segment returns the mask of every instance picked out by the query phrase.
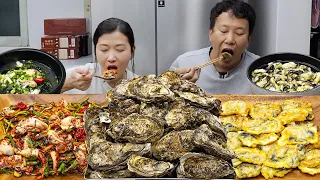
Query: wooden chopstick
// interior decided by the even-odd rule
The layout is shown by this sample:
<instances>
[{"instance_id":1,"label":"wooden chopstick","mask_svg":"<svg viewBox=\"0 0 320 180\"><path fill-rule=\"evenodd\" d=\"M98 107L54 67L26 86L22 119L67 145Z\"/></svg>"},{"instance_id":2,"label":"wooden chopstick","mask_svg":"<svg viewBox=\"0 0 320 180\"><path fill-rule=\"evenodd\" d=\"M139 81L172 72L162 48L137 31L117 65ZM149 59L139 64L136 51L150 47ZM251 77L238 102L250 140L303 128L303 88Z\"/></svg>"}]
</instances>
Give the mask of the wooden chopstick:
<instances>
[{"instance_id":1,"label":"wooden chopstick","mask_svg":"<svg viewBox=\"0 0 320 180\"><path fill-rule=\"evenodd\" d=\"M208 62L198 66L199 70L200 69L207 66L219 61L223 59L223 57L221 56Z\"/></svg>"},{"instance_id":2,"label":"wooden chopstick","mask_svg":"<svg viewBox=\"0 0 320 180\"><path fill-rule=\"evenodd\" d=\"M219 57L208 62L198 66L199 70L200 69L207 66L212 64L221 60L225 60L224 59L228 60L232 58L232 55L230 53L224 52L219 56Z\"/></svg>"}]
</instances>

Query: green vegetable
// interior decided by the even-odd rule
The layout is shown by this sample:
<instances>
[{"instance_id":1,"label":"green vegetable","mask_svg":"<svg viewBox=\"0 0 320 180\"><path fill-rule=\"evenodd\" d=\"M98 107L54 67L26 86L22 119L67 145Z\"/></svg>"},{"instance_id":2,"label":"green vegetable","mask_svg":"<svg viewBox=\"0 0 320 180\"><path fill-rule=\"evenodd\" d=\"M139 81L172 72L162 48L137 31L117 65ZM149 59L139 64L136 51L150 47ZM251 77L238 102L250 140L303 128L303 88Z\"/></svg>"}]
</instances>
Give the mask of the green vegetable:
<instances>
[{"instance_id":1,"label":"green vegetable","mask_svg":"<svg viewBox=\"0 0 320 180\"><path fill-rule=\"evenodd\" d=\"M26 141L31 149L32 147L33 149L34 145L33 142L31 140L27 138L26 137Z\"/></svg>"},{"instance_id":2,"label":"green vegetable","mask_svg":"<svg viewBox=\"0 0 320 180\"><path fill-rule=\"evenodd\" d=\"M28 164L26 165L31 166L38 165L39 163L39 161L30 161L26 163Z\"/></svg>"},{"instance_id":3,"label":"green vegetable","mask_svg":"<svg viewBox=\"0 0 320 180\"><path fill-rule=\"evenodd\" d=\"M62 162L59 167L57 171L60 172L64 175L66 174L66 166L64 162Z\"/></svg>"},{"instance_id":4,"label":"green vegetable","mask_svg":"<svg viewBox=\"0 0 320 180\"><path fill-rule=\"evenodd\" d=\"M33 155L29 157L29 160L32 161L38 160L37 156L33 156Z\"/></svg>"}]
</instances>

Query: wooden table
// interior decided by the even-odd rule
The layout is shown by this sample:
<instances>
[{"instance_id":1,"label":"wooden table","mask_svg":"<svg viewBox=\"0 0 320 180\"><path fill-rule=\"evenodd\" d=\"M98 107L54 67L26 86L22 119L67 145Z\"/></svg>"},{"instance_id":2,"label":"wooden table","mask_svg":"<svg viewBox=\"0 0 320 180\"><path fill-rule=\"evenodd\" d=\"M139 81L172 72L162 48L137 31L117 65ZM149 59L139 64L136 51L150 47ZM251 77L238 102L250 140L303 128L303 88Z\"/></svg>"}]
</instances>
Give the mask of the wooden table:
<instances>
[{"instance_id":1,"label":"wooden table","mask_svg":"<svg viewBox=\"0 0 320 180\"><path fill-rule=\"evenodd\" d=\"M59 102L62 98L69 102L79 102L89 98L90 100L100 104L104 104L107 102L104 94L96 95L79 95L81 94L73 95L54 94L52 95L9 95L0 95L0 109L16 103L20 101L30 103L35 102L42 103ZM320 126L320 96L283 96L253 95L214 95L223 102L230 100L241 100L249 102L275 101L280 101L288 99L292 99L310 102L312 104L313 112L316 118L312 121L318 126ZM299 170L295 170L286 175L284 178L274 178L275 180L280 179L291 180L304 179L302 180L311 179L320 179L320 175L312 176L302 173ZM49 180L60 180L66 179L79 180L85 178L81 175L68 175L66 176L59 176L47 178ZM0 175L0 180L5 180L18 179L10 175ZM20 176L19 180L32 180L37 178L31 176L25 176L21 177ZM255 180L264 179L261 175L256 178L250 178Z\"/></svg>"}]
</instances>

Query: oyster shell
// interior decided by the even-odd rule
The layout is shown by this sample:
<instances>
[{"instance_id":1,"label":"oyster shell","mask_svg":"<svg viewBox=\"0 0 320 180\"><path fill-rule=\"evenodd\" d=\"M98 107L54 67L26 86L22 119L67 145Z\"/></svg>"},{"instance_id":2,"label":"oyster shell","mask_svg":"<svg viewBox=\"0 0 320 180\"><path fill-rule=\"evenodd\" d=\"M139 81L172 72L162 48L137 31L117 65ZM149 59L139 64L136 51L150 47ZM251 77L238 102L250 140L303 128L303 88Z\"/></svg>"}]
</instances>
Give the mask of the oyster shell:
<instances>
[{"instance_id":1,"label":"oyster shell","mask_svg":"<svg viewBox=\"0 0 320 180\"><path fill-rule=\"evenodd\" d=\"M100 132L97 132L90 134L90 138L87 138L87 145L89 150L90 150L92 146L96 143L106 142L105 141L107 140L106 135Z\"/></svg>"},{"instance_id":2,"label":"oyster shell","mask_svg":"<svg viewBox=\"0 0 320 180\"><path fill-rule=\"evenodd\" d=\"M216 179L225 177L229 175L234 174L234 171L232 165L228 162L222 159L209 155L198 153L186 153L185 155L180 158L180 163L177 169L177 174L178 178L184 178L205 179Z\"/></svg>"},{"instance_id":3,"label":"oyster shell","mask_svg":"<svg viewBox=\"0 0 320 180\"><path fill-rule=\"evenodd\" d=\"M180 80L179 74L175 71L170 70L168 71L167 71L159 75L157 79L164 85L172 90L178 90L182 83L181 78Z\"/></svg>"},{"instance_id":4,"label":"oyster shell","mask_svg":"<svg viewBox=\"0 0 320 180\"><path fill-rule=\"evenodd\" d=\"M109 110L111 117L112 120L114 118L125 117L131 114L135 113L139 113L140 109L140 102L135 101L137 100L129 99L114 99L114 100L110 102L108 108L109 106Z\"/></svg>"},{"instance_id":5,"label":"oyster shell","mask_svg":"<svg viewBox=\"0 0 320 180\"><path fill-rule=\"evenodd\" d=\"M130 82L131 84L132 80L122 79L123 80L119 81L113 89L107 92L106 99L109 101L107 102L111 102L115 99L124 99L129 98L134 96L131 93L130 95L129 87L128 89Z\"/></svg>"},{"instance_id":6,"label":"oyster shell","mask_svg":"<svg viewBox=\"0 0 320 180\"><path fill-rule=\"evenodd\" d=\"M127 159L133 154L145 155L149 155L151 152L151 145L150 143L144 144L137 144L125 143L127 144L115 143L114 143L106 141L105 142L97 143L93 144L93 145L89 151L87 158L89 164L94 170L105 171L116 171L124 169L127 167Z\"/></svg>"},{"instance_id":7,"label":"oyster shell","mask_svg":"<svg viewBox=\"0 0 320 180\"><path fill-rule=\"evenodd\" d=\"M204 124L202 125L196 129L194 134L193 141L196 147L201 148L206 152L209 154L222 158L226 160L230 160L234 158L236 158L235 157L234 153L230 151L227 147L227 140L222 138L219 134L211 130L208 125Z\"/></svg>"},{"instance_id":8,"label":"oyster shell","mask_svg":"<svg viewBox=\"0 0 320 180\"><path fill-rule=\"evenodd\" d=\"M168 112L169 104L167 103L159 104L155 104L141 103L140 110L140 114L143 115L154 118L155 119L161 121L161 123L165 124L165 117Z\"/></svg>"},{"instance_id":9,"label":"oyster shell","mask_svg":"<svg viewBox=\"0 0 320 180\"><path fill-rule=\"evenodd\" d=\"M194 129L198 127L202 124L208 124L213 131L217 132L217 133L221 138L226 139L225 132L225 131L218 118L207 111L203 109L194 107L192 106L186 106L182 108L177 108L171 109L168 113L165 118L168 126L171 127L176 130L190 129Z\"/></svg>"},{"instance_id":10,"label":"oyster shell","mask_svg":"<svg viewBox=\"0 0 320 180\"><path fill-rule=\"evenodd\" d=\"M173 170L174 166L172 163L168 162L160 161L156 161L156 160L144 157L134 154L128 159L128 160L127 164L130 171L135 173L143 177L161 177L167 174L172 170Z\"/></svg>"},{"instance_id":11,"label":"oyster shell","mask_svg":"<svg viewBox=\"0 0 320 180\"><path fill-rule=\"evenodd\" d=\"M183 92L175 91L180 97L190 102L190 104L195 106L198 107L210 110L214 115L220 115L220 114L222 111L221 105L221 101L213 97L209 96L202 96L189 92Z\"/></svg>"},{"instance_id":12,"label":"oyster shell","mask_svg":"<svg viewBox=\"0 0 320 180\"><path fill-rule=\"evenodd\" d=\"M102 171L92 170L89 166L85 174L85 178L88 179L95 179L112 178L123 178L135 176L133 175L135 174L127 169L117 171L113 172L107 171Z\"/></svg>"},{"instance_id":13,"label":"oyster shell","mask_svg":"<svg viewBox=\"0 0 320 180\"><path fill-rule=\"evenodd\" d=\"M90 107L85 111L84 116L85 121L84 122L84 126L87 131L87 133L91 133L91 131L95 132L99 130L100 130L101 127L100 126L99 113L103 112L107 109L103 107ZM96 127L92 127L92 129L91 130L91 126L94 126Z\"/></svg>"},{"instance_id":14,"label":"oyster shell","mask_svg":"<svg viewBox=\"0 0 320 180\"><path fill-rule=\"evenodd\" d=\"M184 130L182 131L173 131L167 134L153 144L152 149L153 156L160 160L167 161L173 161L179 158L184 155L184 154L193 150L194 149L193 140L192 141L194 130Z\"/></svg>"},{"instance_id":15,"label":"oyster shell","mask_svg":"<svg viewBox=\"0 0 320 180\"><path fill-rule=\"evenodd\" d=\"M190 92L201 96L205 96L205 93L203 89L202 89L194 83L187 80L181 79L179 75L176 71L169 70L159 75L157 79L163 84L172 90L172 91L177 90L180 92Z\"/></svg>"},{"instance_id":16,"label":"oyster shell","mask_svg":"<svg viewBox=\"0 0 320 180\"><path fill-rule=\"evenodd\" d=\"M135 113L123 119L116 120L111 122L107 131L108 135L109 135L116 141L121 142L142 143L153 142L161 138L164 132L164 124L150 117Z\"/></svg>"},{"instance_id":17,"label":"oyster shell","mask_svg":"<svg viewBox=\"0 0 320 180\"><path fill-rule=\"evenodd\" d=\"M146 76L140 76L132 80L129 85L128 88L129 93L133 95L133 97L141 101L146 102L150 102L169 101L173 101L175 96L173 92L167 87L162 84L161 82L156 79L154 75L150 75Z\"/></svg>"}]
</instances>

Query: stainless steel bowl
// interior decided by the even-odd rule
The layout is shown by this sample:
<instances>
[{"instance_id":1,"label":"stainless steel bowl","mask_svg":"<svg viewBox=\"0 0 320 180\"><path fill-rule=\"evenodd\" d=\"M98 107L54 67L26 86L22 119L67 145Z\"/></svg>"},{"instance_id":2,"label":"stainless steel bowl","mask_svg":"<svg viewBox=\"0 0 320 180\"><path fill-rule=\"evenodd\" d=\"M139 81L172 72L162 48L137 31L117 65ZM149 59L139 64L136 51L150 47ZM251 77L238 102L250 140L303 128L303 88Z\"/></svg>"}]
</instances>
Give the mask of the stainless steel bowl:
<instances>
[{"instance_id":1,"label":"stainless steel bowl","mask_svg":"<svg viewBox=\"0 0 320 180\"><path fill-rule=\"evenodd\" d=\"M305 91L301 92L292 92L288 93L284 92L277 92L268 90L260 87L255 84L252 80L252 75L251 75L254 70L266 67L268 63L273 62L292 62L305 65L311 68L313 72L320 72L320 60L313 57L301 54L293 53L275 53L277 54L272 54L259 58L258 59L251 63L247 70L247 77L250 83L250 87L252 94L270 95L320 95L320 85L317 86L310 90Z\"/></svg>"}]
</instances>

